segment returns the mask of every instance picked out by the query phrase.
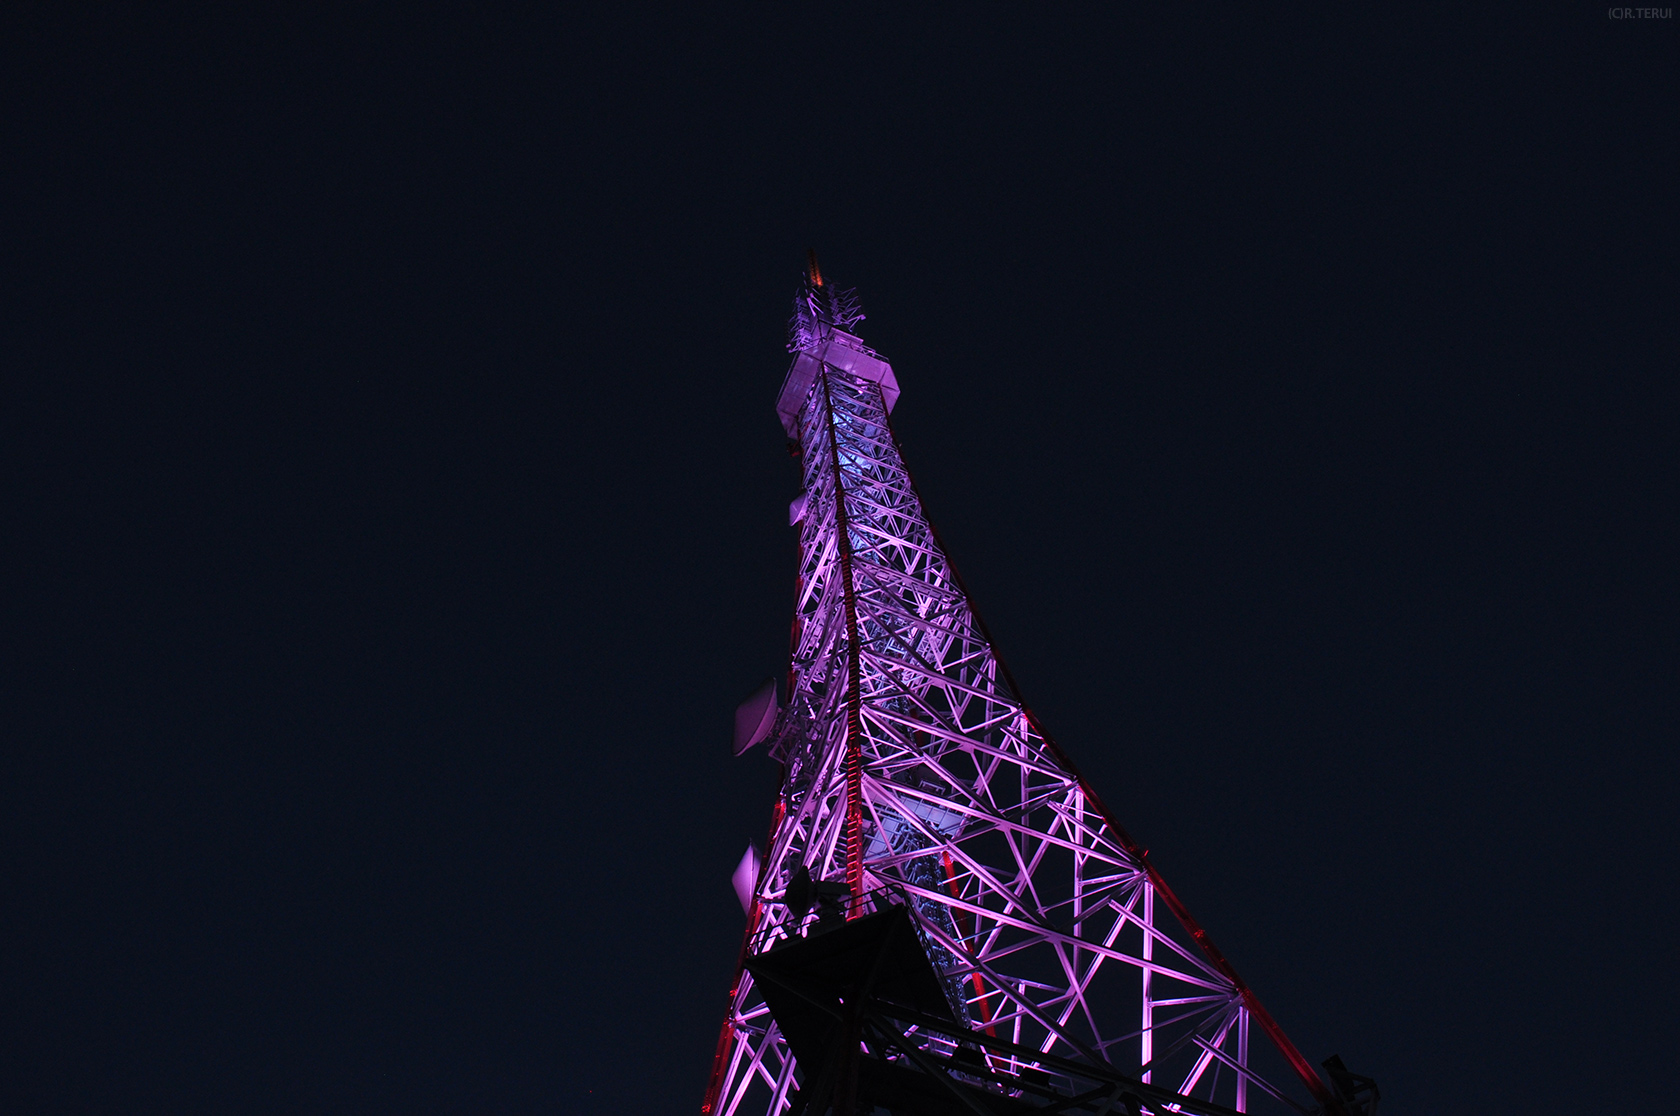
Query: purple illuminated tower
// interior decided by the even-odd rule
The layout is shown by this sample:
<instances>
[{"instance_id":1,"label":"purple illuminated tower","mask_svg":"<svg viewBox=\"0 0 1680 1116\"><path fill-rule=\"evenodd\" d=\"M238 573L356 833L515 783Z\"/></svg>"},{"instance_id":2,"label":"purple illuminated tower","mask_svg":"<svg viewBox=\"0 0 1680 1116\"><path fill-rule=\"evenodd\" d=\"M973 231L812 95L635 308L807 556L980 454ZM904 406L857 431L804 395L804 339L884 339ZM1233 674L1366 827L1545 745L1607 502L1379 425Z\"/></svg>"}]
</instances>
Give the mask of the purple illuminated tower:
<instances>
[{"instance_id":1,"label":"purple illuminated tower","mask_svg":"<svg viewBox=\"0 0 1680 1116\"><path fill-rule=\"evenodd\" d=\"M776 406L802 465L803 490L789 510L801 538L790 668L785 684L767 686L737 713L736 752L763 745L784 767L765 856L749 851L735 879L748 915L741 961L702 1110L708 1116L745 1114L1000 1113L1375 1113L1376 1087L1330 1059L1324 1077L1304 1058L1023 703L926 518L893 436L889 416L900 393L892 366L851 332L863 317L854 295L826 285L812 258L791 325L792 362Z\"/></svg>"}]
</instances>

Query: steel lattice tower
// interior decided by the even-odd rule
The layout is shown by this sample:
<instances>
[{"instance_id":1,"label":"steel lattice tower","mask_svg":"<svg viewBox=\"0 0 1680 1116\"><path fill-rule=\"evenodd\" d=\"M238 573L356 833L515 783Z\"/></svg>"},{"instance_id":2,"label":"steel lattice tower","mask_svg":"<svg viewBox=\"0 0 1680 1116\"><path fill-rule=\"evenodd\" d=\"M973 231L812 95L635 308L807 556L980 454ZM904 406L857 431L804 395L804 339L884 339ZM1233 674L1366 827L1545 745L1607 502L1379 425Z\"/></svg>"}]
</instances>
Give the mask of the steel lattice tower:
<instances>
[{"instance_id":1,"label":"steel lattice tower","mask_svg":"<svg viewBox=\"0 0 1680 1116\"><path fill-rule=\"evenodd\" d=\"M801 537L790 671L785 686L769 686L737 715L737 751L763 742L783 765L783 782L763 860L750 853L737 877L749 923L702 1113L1033 1112L1375 1112L1375 1086L1333 1064L1321 1079L1021 700L926 517L889 425L899 389L891 365L850 332L862 317L855 295L825 285L813 256L791 326L792 362L776 408L802 464L803 491L789 511ZM905 994L866 1017L863 985L834 994L823 1026L850 1026L827 1044L837 1068L797 1065L792 1014L823 997L771 972L774 963L835 942L877 911L907 920L945 1001L917 1015ZM930 1092L922 1102L882 1102L892 1075Z\"/></svg>"}]
</instances>

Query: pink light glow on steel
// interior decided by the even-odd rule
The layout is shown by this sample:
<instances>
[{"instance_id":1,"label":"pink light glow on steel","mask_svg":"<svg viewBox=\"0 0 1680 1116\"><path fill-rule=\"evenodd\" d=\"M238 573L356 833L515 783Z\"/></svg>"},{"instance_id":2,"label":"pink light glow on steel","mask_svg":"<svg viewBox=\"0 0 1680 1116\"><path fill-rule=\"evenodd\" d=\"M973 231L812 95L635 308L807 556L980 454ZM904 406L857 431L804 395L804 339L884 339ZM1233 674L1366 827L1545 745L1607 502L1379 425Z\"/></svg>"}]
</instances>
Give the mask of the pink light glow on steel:
<instances>
[{"instance_id":1,"label":"pink light glow on steel","mask_svg":"<svg viewBox=\"0 0 1680 1116\"><path fill-rule=\"evenodd\" d=\"M764 744L783 765L783 784L748 920L742 960L787 938L818 932L820 913L789 896L796 878L845 892L848 918L883 900L907 906L958 1019L971 1029L1049 1055L1108 1065L1181 1094L1234 1109L1340 1113L1342 1107L1259 1001L1024 703L927 518L891 431L889 413L899 388L890 364L847 331L863 318L854 297L822 285L813 254L791 328L794 361L776 407L799 452L804 485L791 519L801 538L786 705L778 708ZM798 1097L802 1074L749 974L736 980L703 1111L709 1116L787 1112ZM1251 1018L1271 1041L1250 1049Z\"/></svg>"}]
</instances>

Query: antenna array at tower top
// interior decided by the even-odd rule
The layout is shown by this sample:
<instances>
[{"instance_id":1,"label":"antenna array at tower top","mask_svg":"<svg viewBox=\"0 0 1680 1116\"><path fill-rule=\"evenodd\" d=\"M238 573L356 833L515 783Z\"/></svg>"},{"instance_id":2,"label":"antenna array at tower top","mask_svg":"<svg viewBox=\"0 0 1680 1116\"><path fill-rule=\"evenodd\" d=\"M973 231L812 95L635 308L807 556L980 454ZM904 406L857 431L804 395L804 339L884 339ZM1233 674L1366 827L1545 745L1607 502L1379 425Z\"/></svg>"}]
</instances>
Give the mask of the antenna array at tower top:
<instances>
[{"instance_id":1,"label":"antenna array at tower top","mask_svg":"<svg viewBox=\"0 0 1680 1116\"><path fill-rule=\"evenodd\" d=\"M855 289L838 290L807 279L794 299L794 312L790 320L788 351L795 352L815 350L828 335L831 329L850 331L866 317Z\"/></svg>"}]
</instances>

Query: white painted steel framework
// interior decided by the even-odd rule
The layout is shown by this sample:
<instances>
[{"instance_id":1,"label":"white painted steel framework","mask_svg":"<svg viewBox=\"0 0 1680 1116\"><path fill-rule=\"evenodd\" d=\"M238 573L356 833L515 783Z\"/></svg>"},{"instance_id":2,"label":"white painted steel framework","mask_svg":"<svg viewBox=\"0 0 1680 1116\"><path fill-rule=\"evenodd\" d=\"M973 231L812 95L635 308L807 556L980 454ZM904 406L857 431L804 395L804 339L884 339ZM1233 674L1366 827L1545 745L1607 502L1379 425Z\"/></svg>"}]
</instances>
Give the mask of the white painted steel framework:
<instances>
[{"instance_id":1,"label":"white painted steel framework","mask_svg":"<svg viewBox=\"0 0 1680 1116\"><path fill-rule=\"evenodd\" d=\"M801 546L789 686L766 743L784 765L783 787L751 904L743 957L883 893L908 906L957 1017L966 1026L1048 1054L1106 1064L1183 1094L1245 1111L1309 1112L1340 1107L1282 1032L1020 701L926 518L888 423L898 384L888 363L843 329L860 319L855 300L832 295L814 269L798 300L791 347L796 355L779 408L802 461L804 493L795 503ZM784 1112L793 1106L802 1077L745 969L737 976L704 1110L709 1116ZM835 893L836 902L803 910L801 869Z\"/></svg>"}]
</instances>

